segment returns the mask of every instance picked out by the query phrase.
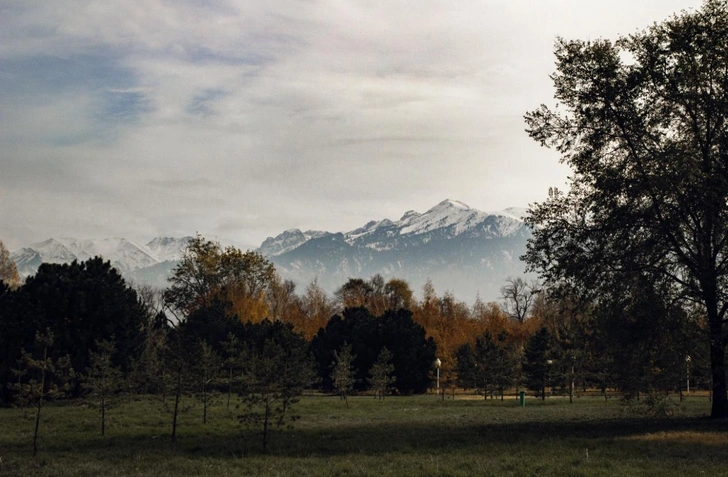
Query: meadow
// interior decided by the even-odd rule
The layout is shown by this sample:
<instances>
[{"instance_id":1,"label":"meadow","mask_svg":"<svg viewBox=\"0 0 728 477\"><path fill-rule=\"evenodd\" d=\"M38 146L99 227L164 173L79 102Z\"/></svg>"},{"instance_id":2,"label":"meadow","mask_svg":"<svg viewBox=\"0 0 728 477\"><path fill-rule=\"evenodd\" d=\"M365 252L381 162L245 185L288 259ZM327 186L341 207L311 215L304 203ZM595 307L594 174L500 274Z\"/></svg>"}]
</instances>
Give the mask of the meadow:
<instances>
[{"instance_id":1,"label":"meadow","mask_svg":"<svg viewBox=\"0 0 728 477\"><path fill-rule=\"evenodd\" d=\"M336 396L304 396L294 410L300 417L292 428L274 433L269 452L263 454L259 431L237 424L235 408L228 411L221 399L208 413L208 424L203 424L200 406L192 407L181 416L178 443L169 442L171 417L163 409L159 397L132 398L109 411L106 436L101 438L97 411L79 404L60 403L44 408L38 456L33 457L31 445L34 420L31 412L26 416L18 409L0 409L0 476L214 476L227 475L316 476L468 476L475 475L518 476L548 475L589 476L637 475L656 476L728 476L728 434L725 421L706 419L710 405L707 397L690 397L681 403L675 400L675 416L659 418L649 416L642 403L626 405L615 399L584 397L573 400L552 397L544 402L530 397L522 408L514 398L501 401L462 396L444 401L433 395L406 397L390 397L381 402L368 396L350 397L348 409Z\"/></svg>"}]
</instances>

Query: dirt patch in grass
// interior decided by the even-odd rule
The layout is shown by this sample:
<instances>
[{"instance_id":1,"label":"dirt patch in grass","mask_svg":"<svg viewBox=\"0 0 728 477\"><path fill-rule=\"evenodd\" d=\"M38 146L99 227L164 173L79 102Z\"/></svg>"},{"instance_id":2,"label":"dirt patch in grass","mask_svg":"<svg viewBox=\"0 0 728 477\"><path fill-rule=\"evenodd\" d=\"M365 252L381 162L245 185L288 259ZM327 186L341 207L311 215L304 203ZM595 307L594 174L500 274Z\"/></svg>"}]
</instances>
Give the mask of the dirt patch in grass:
<instances>
[{"instance_id":1,"label":"dirt patch in grass","mask_svg":"<svg viewBox=\"0 0 728 477\"><path fill-rule=\"evenodd\" d=\"M722 432L705 432L683 431L665 431L663 432L649 433L645 434L628 436L622 439L637 441L658 442L669 442L717 446L728 446L728 433Z\"/></svg>"}]
</instances>

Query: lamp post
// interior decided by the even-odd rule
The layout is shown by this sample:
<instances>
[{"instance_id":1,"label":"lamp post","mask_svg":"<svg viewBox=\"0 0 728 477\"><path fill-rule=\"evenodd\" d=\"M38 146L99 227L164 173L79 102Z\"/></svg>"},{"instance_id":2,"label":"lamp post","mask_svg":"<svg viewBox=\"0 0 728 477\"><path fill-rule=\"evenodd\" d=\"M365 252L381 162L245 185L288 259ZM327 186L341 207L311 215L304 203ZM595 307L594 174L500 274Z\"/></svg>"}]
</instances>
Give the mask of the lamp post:
<instances>
[{"instance_id":1,"label":"lamp post","mask_svg":"<svg viewBox=\"0 0 728 477\"><path fill-rule=\"evenodd\" d=\"M440 377L440 368L442 363L440 359L436 358L435 362L434 360L434 364L436 367L436 371L437 377L436 386L437 392L439 395L439 391L440 387L439 385Z\"/></svg>"},{"instance_id":2,"label":"lamp post","mask_svg":"<svg viewBox=\"0 0 728 477\"><path fill-rule=\"evenodd\" d=\"M689 395L690 392L690 366L691 358L688 354L685 359L686 363L686 390Z\"/></svg>"},{"instance_id":3,"label":"lamp post","mask_svg":"<svg viewBox=\"0 0 728 477\"><path fill-rule=\"evenodd\" d=\"M550 377L550 368L553 362L551 359L547 359L545 363L546 365L546 369L543 376L542 385L542 401L545 401L546 393L545 395L545 390L546 386L547 376Z\"/></svg>"}]
</instances>

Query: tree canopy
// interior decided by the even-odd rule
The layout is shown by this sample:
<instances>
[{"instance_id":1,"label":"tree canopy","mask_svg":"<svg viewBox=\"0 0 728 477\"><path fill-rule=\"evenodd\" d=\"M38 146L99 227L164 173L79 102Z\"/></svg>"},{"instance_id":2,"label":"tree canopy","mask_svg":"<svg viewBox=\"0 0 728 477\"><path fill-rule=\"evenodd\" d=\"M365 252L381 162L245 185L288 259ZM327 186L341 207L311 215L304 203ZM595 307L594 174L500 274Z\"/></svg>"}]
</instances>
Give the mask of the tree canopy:
<instances>
[{"instance_id":1,"label":"tree canopy","mask_svg":"<svg viewBox=\"0 0 728 477\"><path fill-rule=\"evenodd\" d=\"M265 293L276 278L274 266L261 255L252 251L243 252L234 247L223 248L220 244L197 235L189 244L180 263L173 269L169 278L170 286L164 293L164 299L170 308L187 316L198 308L209 305L214 299L225 300L231 304L231 310L242 319L250 321L261 321L268 317L269 310L265 300Z\"/></svg>"},{"instance_id":2,"label":"tree canopy","mask_svg":"<svg viewBox=\"0 0 728 477\"><path fill-rule=\"evenodd\" d=\"M525 256L531 270L538 270L548 286L567 287L594 298L610 293L616 280L631 281L641 276L667 284L675 300L687 300L703 308L708 324L713 386L712 417L728 417L725 369L725 318L728 308L728 87L728 6L725 1L707 0L699 11L681 13L638 33L613 41L558 40L555 51L557 70L552 76L558 108L543 106L525 116L529 135L543 145L555 148L572 170L568 192L553 189L545 202L532 206L526 220L534 231Z\"/></svg>"}]
</instances>

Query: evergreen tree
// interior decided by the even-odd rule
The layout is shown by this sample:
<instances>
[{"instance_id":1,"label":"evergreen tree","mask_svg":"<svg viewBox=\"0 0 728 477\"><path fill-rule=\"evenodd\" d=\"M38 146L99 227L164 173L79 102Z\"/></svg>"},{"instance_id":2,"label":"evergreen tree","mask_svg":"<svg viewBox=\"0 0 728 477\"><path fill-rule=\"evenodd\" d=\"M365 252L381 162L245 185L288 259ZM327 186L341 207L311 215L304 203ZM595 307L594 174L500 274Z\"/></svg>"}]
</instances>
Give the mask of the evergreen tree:
<instances>
[{"instance_id":1,"label":"evergreen tree","mask_svg":"<svg viewBox=\"0 0 728 477\"><path fill-rule=\"evenodd\" d=\"M345 342L340 350L334 351L334 360L332 364L331 380L334 387L342 400L348 405L348 396L353 390L355 381L355 370L352 364L355 358L351 351L351 346Z\"/></svg>"},{"instance_id":2,"label":"evergreen tree","mask_svg":"<svg viewBox=\"0 0 728 477\"><path fill-rule=\"evenodd\" d=\"M370 386L375 392L375 396L382 400L391 392L392 385L396 382L396 377L393 375L394 371L394 366L392 363L392 354L385 346L379 354L376 361L369 372L370 376L368 380Z\"/></svg>"},{"instance_id":3,"label":"evergreen tree","mask_svg":"<svg viewBox=\"0 0 728 477\"><path fill-rule=\"evenodd\" d=\"M307 344L300 336L294 333L290 324L265 321L247 326L248 336L241 361L243 366L243 380L240 392L244 410L238 417L239 422L261 429L263 451L268 452L271 430L285 426L289 426L299 417L291 413L292 407L296 403L304 389L313 383L315 373Z\"/></svg>"},{"instance_id":4,"label":"evergreen tree","mask_svg":"<svg viewBox=\"0 0 728 477\"><path fill-rule=\"evenodd\" d=\"M227 392L226 409L230 410L230 404L236 372L241 369L241 362L242 346L240 340L232 333L228 333L226 340L221 343L224 354L224 358L223 365L226 371Z\"/></svg>"},{"instance_id":5,"label":"evergreen tree","mask_svg":"<svg viewBox=\"0 0 728 477\"><path fill-rule=\"evenodd\" d=\"M544 326L540 330L530 337L526 344L522 367L525 384L528 389L537 392L545 401L546 393L546 387L549 385L551 368L553 361L551 358L552 336Z\"/></svg>"},{"instance_id":6,"label":"evergreen tree","mask_svg":"<svg viewBox=\"0 0 728 477\"><path fill-rule=\"evenodd\" d=\"M477 389L476 362L472 346L470 343L466 343L458 348L455 353L456 363L457 385L465 389Z\"/></svg>"},{"instance_id":7,"label":"evergreen tree","mask_svg":"<svg viewBox=\"0 0 728 477\"><path fill-rule=\"evenodd\" d=\"M82 377L82 387L86 393L85 400L92 406L98 408L100 415L100 425L101 435L105 436L106 422L106 411L115 405L114 398L118 397L123 385L123 376L121 370L111 362L115 351L114 341L98 340L96 344L96 351L90 350L89 366Z\"/></svg>"},{"instance_id":8,"label":"evergreen tree","mask_svg":"<svg viewBox=\"0 0 728 477\"><path fill-rule=\"evenodd\" d=\"M212 347L205 342L200 340L198 353L199 359L194 365L194 370L197 380L197 393L202 404L203 420L203 424L207 424L208 408L210 403L215 394L214 382L219 378L220 371L222 367L222 360L212 348Z\"/></svg>"},{"instance_id":9,"label":"evergreen tree","mask_svg":"<svg viewBox=\"0 0 728 477\"><path fill-rule=\"evenodd\" d=\"M35 358L33 354L23 349L17 368L13 370L18 380L10 385L10 389L15 393L16 403L23 408L29 406L35 407L36 413L33 436L33 455L37 455L39 430L41 421L41 413L45 399L61 398L70 390L69 382L74 376L69 357L66 356L56 361L50 358L49 349L54 345L54 334L47 328L44 333L36 333L35 347L40 350L41 358Z\"/></svg>"}]
</instances>

